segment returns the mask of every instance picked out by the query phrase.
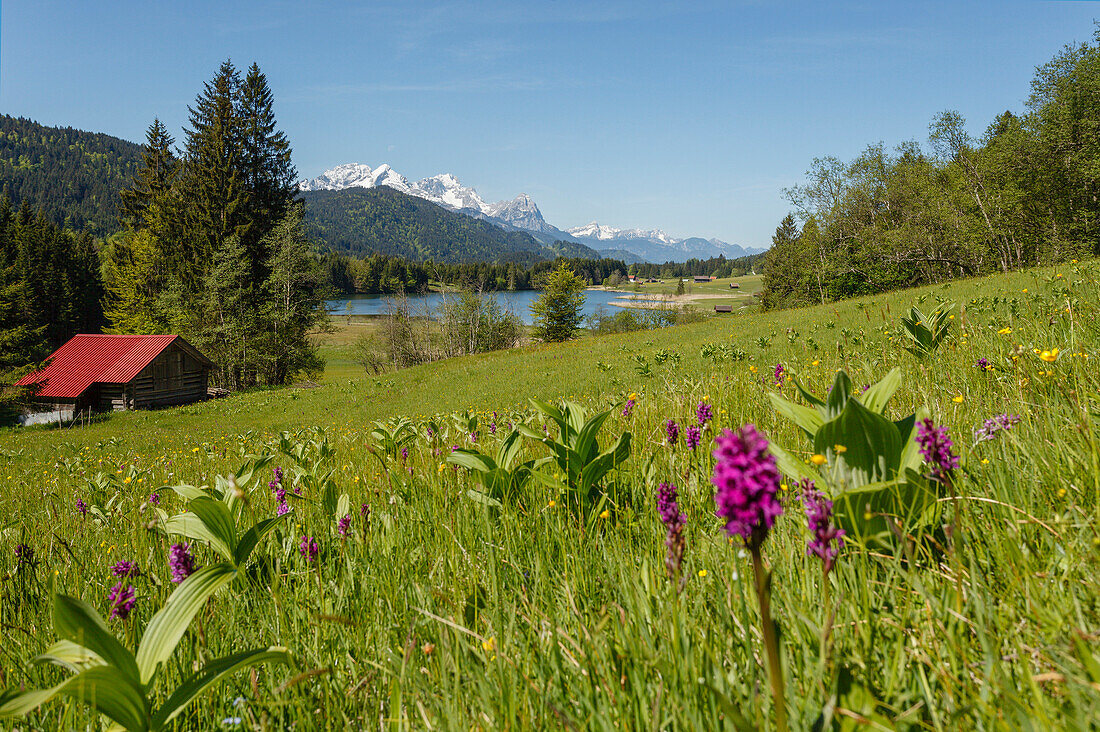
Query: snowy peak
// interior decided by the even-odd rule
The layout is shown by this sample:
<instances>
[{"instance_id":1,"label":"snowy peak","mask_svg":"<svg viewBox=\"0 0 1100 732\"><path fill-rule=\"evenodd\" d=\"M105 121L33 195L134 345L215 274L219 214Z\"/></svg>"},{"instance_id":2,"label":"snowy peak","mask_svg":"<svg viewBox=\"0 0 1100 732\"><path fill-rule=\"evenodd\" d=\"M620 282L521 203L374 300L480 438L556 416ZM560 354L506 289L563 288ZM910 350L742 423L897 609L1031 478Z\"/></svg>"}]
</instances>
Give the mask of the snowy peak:
<instances>
[{"instance_id":1,"label":"snowy peak","mask_svg":"<svg viewBox=\"0 0 1100 732\"><path fill-rule=\"evenodd\" d=\"M674 244L679 241L661 230L621 229L600 224L596 222L592 222L584 226L568 229L568 233L579 238L590 238L605 241L620 239L642 239L667 244Z\"/></svg>"},{"instance_id":2,"label":"snowy peak","mask_svg":"<svg viewBox=\"0 0 1100 732\"><path fill-rule=\"evenodd\" d=\"M486 218L509 229L520 229L564 239L564 234L546 222L534 201L524 193L512 200L487 204L474 189L463 185L453 174L447 173L428 177L413 183L385 163L374 169L362 163L351 163L335 167L310 180L302 181L299 185L301 191L340 190L354 187L371 188L379 186L391 187L404 193L426 199L445 208L480 218Z\"/></svg>"}]
</instances>

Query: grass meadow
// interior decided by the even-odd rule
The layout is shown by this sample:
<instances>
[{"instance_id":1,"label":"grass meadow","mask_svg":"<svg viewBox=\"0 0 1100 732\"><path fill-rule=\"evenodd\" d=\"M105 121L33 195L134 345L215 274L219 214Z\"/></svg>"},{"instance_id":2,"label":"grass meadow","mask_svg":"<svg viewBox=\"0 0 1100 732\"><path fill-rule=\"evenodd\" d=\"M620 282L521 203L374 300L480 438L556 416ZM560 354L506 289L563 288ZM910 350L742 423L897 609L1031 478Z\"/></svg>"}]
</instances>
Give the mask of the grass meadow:
<instances>
[{"instance_id":1,"label":"grass meadow","mask_svg":"<svg viewBox=\"0 0 1100 732\"><path fill-rule=\"evenodd\" d=\"M923 409L950 434L961 462L950 497L913 552L849 536L831 574L807 553L807 517L785 479L784 510L764 545L792 729L1095 729L1100 707L1100 265L1090 262L988 277L798 310L717 317L676 327L465 357L374 376L353 361L354 325L342 324L324 346L329 366L317 385L249 393L168 410L119 414L83 428L0 430L0 689L47 688L70 674L55 664L31 664L56 638L50 598L56 591L82 599L107 619L114 564L127 559L140 567L133 612L104 622L125 648L135 649L147 624L176 588L169 574L170 518L188 510L187 496L171 486L232 486L217 477L239 475L236 521L243 526L275 516L278 502L267 484L281 467L290 511L219 591L205 601L148 694L158 704L207 661L252 648L286 647L291 659L229 674L174 720L179 729L773 729L776 721L748 553L715 518L710 443L717 431L753 422L773 442L808 463L815 454L804 434L775 410L770 393L801 401L789 377L823 398L841 368L856 386L875 383L897 367L903 380L886 413L893 420ZM446 459L455 446L494 455L512 423L553 437L557 429L528 403L529 398L612 410L599 435L601 449L629 431L632 455L604 477L594 503L577 497L551 463L495 501L480 500L476 475ZM954 302L948 339L932 356L921 360L905 350L900 318L914 305L927 312L943 301ZM665 573L665 531L654 504L659 482L675 483L686 519L682 593ZM105 725L77 693L0 724L27 730L98 729ZM697 449L667 442L666 423L692 424L700 402L715 412ZM1022 418L1015 426L979 443L974 429L1003 412ZM198 566L220 562L212 543L190 540ZM523 437L520 461L550 455L544 442ZM303 536L316 542L317 554L300 551Z\"/></svg>"}]
</instances>

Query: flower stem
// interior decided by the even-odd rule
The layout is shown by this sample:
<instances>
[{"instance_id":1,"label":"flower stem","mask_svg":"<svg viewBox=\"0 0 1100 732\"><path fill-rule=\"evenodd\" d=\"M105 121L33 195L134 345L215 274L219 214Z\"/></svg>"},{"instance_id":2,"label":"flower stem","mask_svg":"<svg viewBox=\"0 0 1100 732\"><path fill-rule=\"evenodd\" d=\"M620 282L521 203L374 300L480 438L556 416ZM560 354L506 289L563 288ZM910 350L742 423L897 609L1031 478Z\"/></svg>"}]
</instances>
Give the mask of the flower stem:
<instances>
[{"instance_id":1,"label":"flower stem","mask_svg":"<svg viewBox=\"0 0 1100 732\"><path fill-rule=\"evenodd\" d=\"M777 639L770 611L770 590L767 573L764 567L759 547L753 547L751 550L756 589L761 617L762 629L768 660L770 681L774 700L776 728L782 732L787 730L784 683Z\"/></svg>"}]
</instances>

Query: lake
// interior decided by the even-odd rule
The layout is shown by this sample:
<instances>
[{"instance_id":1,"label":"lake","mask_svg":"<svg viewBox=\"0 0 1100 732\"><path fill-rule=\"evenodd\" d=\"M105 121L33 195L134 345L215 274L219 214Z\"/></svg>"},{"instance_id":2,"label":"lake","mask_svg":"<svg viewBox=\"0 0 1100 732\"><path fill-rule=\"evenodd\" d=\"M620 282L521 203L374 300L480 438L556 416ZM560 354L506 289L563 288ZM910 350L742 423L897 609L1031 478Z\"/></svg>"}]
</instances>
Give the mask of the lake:
<instances>
[{"instance_id":1,"label":"lake","mask_svg":"<svg viewBox=\"0 0 1100 732\"><path fill-rule=\"evenodd\" d=\"M387 301L393 297L389 295L356 295L349 297L330 300L326 303L334 316L349 315L348 304L351 306L350 315L385 315L387 308ZM533 290L523 291L500 291L486 294L495 298L505 309L513 312L529 325L533 322L529 306L540 296L541 292ZM594 314L600 306L609 311L615 307L610 304L612 300L630 297L628 293L597 290L585 290L584 317ZM414 314L420 313L426 308L436 309L440 305L445 297L457 297L456 293L443 293L434 292L408 296Z\"/></svg>"}]
</instances>

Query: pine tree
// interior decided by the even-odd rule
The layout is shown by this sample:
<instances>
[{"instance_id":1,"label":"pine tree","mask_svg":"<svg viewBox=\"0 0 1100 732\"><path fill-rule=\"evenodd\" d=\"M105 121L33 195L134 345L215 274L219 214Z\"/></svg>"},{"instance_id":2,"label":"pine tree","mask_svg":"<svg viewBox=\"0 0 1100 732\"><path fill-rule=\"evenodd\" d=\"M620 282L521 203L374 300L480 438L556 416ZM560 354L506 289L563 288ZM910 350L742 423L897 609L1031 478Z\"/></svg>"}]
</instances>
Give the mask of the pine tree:
<instances>
[{"instance_id":1,"label":"pine tree","mask_svg":"<svg viewBox=\"0 0 1100 732\"><path fill-rule=\"evenodd\" d=\"M105 313L111 324L106 332L122 334L148 334L163 333L169 330L166 318L158 308L158 298L165 284L158 242L148 229L133 234L119 235L106 250L104 270L106 281Z\"/></svg>"},{"instance_id":2,"label":"pine tree","mask_svg":"<svg viewBox=\"0 0 1100 732\"><path fill-rule=\"evenodd\" d=\"M547 274L542 295L529 307L534 317L534 329L536 337L547 342L565 341L572 337L579 327L582 317L581 313L585 299L583 292L586 283L575 275L563 259L556 268Z\"/></svg>"},{"instance_id":3,"label":"pine tree","mask_svg":"<svg viewBox=\"0 0 1100 732\"><path fill-rule=\"evenodd\" d=\"M135 230L146 228L156 229L163 224L167 196L178 174L180 165L172 150L174 140L169 134L166 126L157 118L148 128L142 155L142 166L134 176L130 187L121 191L120 216L122 222L127 228Z\"/></svg>"},{"instance_id":4,"label":"pine tree","mask_svg":"<svg viewBox=\"0 0 1100 732\"><path fill-rule=\"evenodd\" d=\"M241 82L239 74L231 62L227 60L197 98L194 107L189 107L191 128L186 130L185 163L181 191L189 230L184 255L183 277L196 287L212 266L213 257L224 248L231 237L240 236L249 223L246 218L248 195L241 169L243 126L237 103Z\"/></svg>"},{"instance_id":5,"label":"pine tree","mask_svg":"<svg viewBox=\"0 0 1100 732\"><path fill-rule=\"evenodd\" d=\"M273 108L273 96L268 86L266 77L254 62L249 69L240 90L239 113L242 126L241 152L239 162L242 181L249 194L244 214L250 224L242 236L252 262L252 272L257 281L261 281L270 252L265 252L261 244L264 238L287 214L297 195L297 172L291 161L291 148L285 134L278 130Z\"/></svg>"}]
</instances>

